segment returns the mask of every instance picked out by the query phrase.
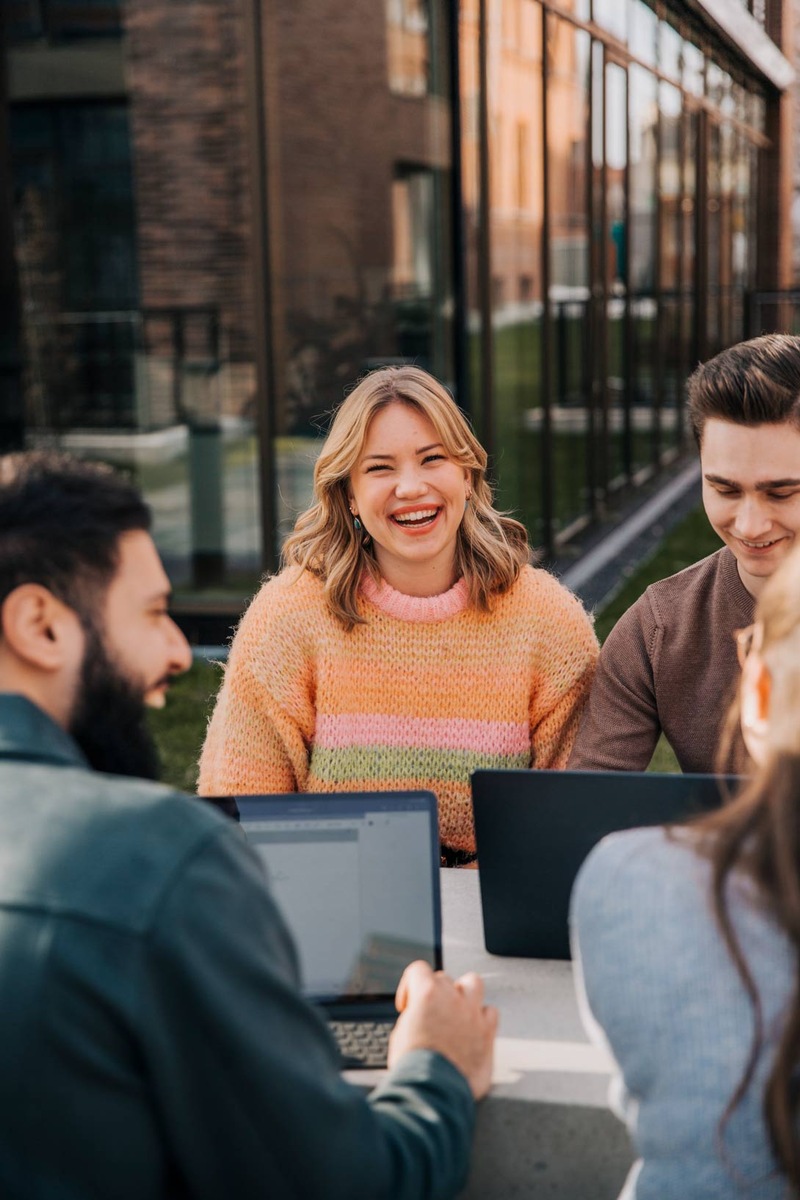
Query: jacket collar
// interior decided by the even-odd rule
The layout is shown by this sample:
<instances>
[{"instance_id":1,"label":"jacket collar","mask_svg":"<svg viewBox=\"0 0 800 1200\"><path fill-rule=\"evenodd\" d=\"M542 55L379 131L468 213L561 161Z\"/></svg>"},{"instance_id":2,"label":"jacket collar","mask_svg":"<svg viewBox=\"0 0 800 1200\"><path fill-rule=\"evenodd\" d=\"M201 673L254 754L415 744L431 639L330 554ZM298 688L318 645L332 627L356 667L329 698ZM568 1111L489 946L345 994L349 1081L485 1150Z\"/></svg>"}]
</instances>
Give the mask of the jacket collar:
<instances>
[{"instance_id":1,"label":"jacket collar","mask_svg":"<svg viewBox=\"0 0 800 1200\"><path fill-rule=\"evenodd\" d=\"M87 762L75 741L35 704L23 696L9 693L0 693L0 759L25 759L37 762L51 762L65 765L88 767Z\"/></svg>"}]
</instances>

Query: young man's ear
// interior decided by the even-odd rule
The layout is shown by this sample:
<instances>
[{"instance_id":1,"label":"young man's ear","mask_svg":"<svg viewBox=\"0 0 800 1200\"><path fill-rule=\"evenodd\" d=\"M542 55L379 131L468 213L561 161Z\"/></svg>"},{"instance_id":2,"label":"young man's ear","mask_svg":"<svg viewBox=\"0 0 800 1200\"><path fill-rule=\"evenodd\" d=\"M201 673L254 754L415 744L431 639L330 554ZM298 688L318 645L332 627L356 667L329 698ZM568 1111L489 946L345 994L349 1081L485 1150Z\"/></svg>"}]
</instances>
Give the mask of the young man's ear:
<instances>
[{"instance_id":1,"label":"young man's ear","mask_svg":"<svg viewBox=\"0 0 800 1200\"><path fill-rule=\"evenodd\" d=\"M79 618L75 612L43 586L35 583L27 583L19 586L7 596L0 610L0 625L3 641L7 649L29 666L44 671L55 671L72 664L81 652L83 637Z\"/></svg>"}]
</instances>

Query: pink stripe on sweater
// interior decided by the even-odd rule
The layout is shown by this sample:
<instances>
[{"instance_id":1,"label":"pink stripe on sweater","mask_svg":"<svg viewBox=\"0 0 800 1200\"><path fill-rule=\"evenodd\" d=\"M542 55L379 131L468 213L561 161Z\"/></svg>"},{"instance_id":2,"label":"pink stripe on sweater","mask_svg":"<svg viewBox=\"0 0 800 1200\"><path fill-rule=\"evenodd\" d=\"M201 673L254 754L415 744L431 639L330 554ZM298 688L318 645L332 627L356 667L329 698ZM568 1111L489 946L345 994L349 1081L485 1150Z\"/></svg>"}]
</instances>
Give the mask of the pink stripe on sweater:
<instances>
[{"instance_id":1,"label":"pink stripe on sweater","mask_svg":"<svg viewBox=\"0 0 800 1200\"><path fill-rule=\"evenodd\" d=\"M315 744L324 749L340 749L353 746L380 745L390 747L420 747L440 749L475 751L496 754L519 754L530 750L530 728L526 722L519 723L462 719L428 718L374 714L317 714Z\"/></svg>"}]
</instances>

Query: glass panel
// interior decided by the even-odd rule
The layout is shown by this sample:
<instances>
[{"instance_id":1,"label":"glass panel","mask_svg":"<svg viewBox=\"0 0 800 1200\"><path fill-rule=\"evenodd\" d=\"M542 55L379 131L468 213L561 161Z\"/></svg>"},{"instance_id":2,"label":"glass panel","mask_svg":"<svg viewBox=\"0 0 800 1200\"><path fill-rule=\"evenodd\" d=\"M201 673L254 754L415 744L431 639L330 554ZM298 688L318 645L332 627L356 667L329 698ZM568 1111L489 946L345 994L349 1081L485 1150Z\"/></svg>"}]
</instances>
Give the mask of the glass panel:
<instances>
[{"instance_id":1,"label":"glass panel","mask_svg":"<svg viewBox=\"0 0 800 1200\"><path fill-rule=\"evenodd\" d=\"M722 211L722 183L721 142L720 127L709 121L708 134L707 196L706 202L707 214L707 268L708 290L705 298L706 310L706 339L705 356L709 357L722 348L722 332L720 318L722 275L724 264L721 242L723 228Z\"/></svg>"},{"instance_id":2,"label":"glass panel","mask_svg":"<svg viewBox=\"0 0 800 1200\"><path fill-rule=\"evenodd\" d=\"M591 386L589 344L589 231L587 170L589 163L590 35L556 19L548 77L548 129L550 238L549 243L550 290L549 294L552 391L552 465L554 530L557 534L591 508L589 468L590 458L588 398Z\"/></svg>"},{"instance_id":3,"label":"glass panel","mask_svg":"<svg viewBox=\"0 0 800 1200\"><path fill-rule=\"evenodd\" d=\"M40 11L46 27L60 35L79 30L84 38L81 80L64 80L58 68L69 48L42 43L35 51L10 45L10 67L26 70L26 102L11 103L11 157L15 203L14 238L21 299L24 402L27 444L56 444L85 455L116 462L136 476L154 510L156 538L181 601L210 602L238 610L261 573L261 539L255 423L251 268L247 160L244 141L243 30L231 8L185 3L177 21L170 5L153 8L146 21L131 21L125 39L112 37L119 5L48 3ZM104 99L112 79L118 79L118 96Z\"/></svg>"},{"instance_id":4,"label":"glass panel","mask_svg":"<svg viewBox=\"0 0 800 1200\"><path fill-rule=\"evenodd\" d=\"M454 388L450 121L447 101L448 77L443 9L420 0L386 0L381 21L365 18L364 7L344 9L335 23L321 23L312 8L281 0L265 9L271 76L267 99L273 318L272 369L279 535L285 534L310 499L313 465L329 415L357 379L374 366L411 359ZM382 68L357 72L357 82L343 85L342 64L366 58Z\"/></svg>"},{"instance_id":5,"label":"glass panel","mask_svg":"<svg viewBox=\"0 0 800 1200\"><path fill-rule=\"evenodd\" d=\"M734 296L733 261L733 214L735 163L735 136L733 128L726 121L720 128L719 211L719 238L720 346L727 346L736 340L733 334L734 321L741 327L742 296Z\"/></svg>"},{"instance_id":6,"label":"glass panel","mask_svg":"<svg viewBox=\"0 0 800 1200\"><path fill-rule=\"evenodd\" d=\"M658 402L657 387L658 360L657 351L656 252L656 224L658 189L658 85L655 75L633 64L629 70L629 169L630 185L629 260L630 314L632 357L632 467L634 471L653 460L654 410Z\"/></svg>"},{"instance_id":7,"label":"glass panel","mask_svg":"<svg viewBox=\"0 0 800 1200\"><path fill-rule=\"evenodd\" d=\"M590 423L592 438L590 475L594 489L594 501L600 506L604 505L608 482L608 414L606 402L607 350L606 331L607 301L608 286L605 189L604 184L604 150L605 104L604 73L605 52L601 42L593 40L591 50L591 184L590 193L591 219L590 265L591 285L590 312L590 345L589 368L591 372Z\"/></svg>"},{"instance_id":8,"label":"glass panel","mask_svg":"<svg viewBox=\"0 0 800 1200\"><path fill-rule=\"evenodd\" d=\"M724 73L721 68L709 59L706 68L706 94L711 103L719 108L721 106L724 84Z\"/></svg>"},{"instance_id":9,"label":"glass panel","mask_svg":"<svg viewBox=\"0 0 800 1200\"><path fill-rule=\"evenodd\" d=\"M681 93L669 84L661 82L659 89L661 115L660 120L659 272L660 284L659 311L659 371L660 395L659 446L668 447L675 444L685 370L682 353L680 295L682 271L681 256L683 217L682 169L681 154L682 106Z\"/></svg>"},{"instance_id":10,"label":"glass panel","mask_svg":"<svg viewBox=\"0 0 800 1200\"><path fill-rule=\"evenodd\" d=\"M17 261L23 288L28 402L40 428L68 431L73 427L135 429L137 425L135 370L139 289L136 258L130 137L127 108L122 104L53 106L46 104L21 107L12 113L11 124L16 199Z\"/></svg>"},{"instance_id":11,"label":"glass panel","mask_svg":"<svg viewBox=\"0 0 800 1200\"><path fill-rule=\"evenodd\" d=\"M700 96L704 95L704 73L705 61L702 51L697 47L688 41L683 40L683 85L687 90L695 95Z\"/></svg>"},{"instance_id":12,"label":"glass panel","mask_svg":"<svg viewBox=\"0 0 800 1200\"><path fill-rule=\"evenodd\" d=\"M513 511L525 522L535 542L544 538L542 491L542 326L541 235L543 206L542 183L542 31L540 6L531 0L518 0L526 37L525 46L503 42L491 46L489 55L490 155L492 174L491 240L494 426L498 449L497 468L500 505ZM499 27L490 20L490 30ZM554 46L556 56L564 52Z\"/></svg>"},{"instance_id":13,"label":"glass panel","mask_svg":"<svg viewBox=\"0 0 800 1200\"><path fill-rule=\"evenodd\" d=\"M631 53L647 65L655 67L657 64L659 25L658 17L651 7L642 0L629 0L629 22L628 45Z\"/></svg>"},{"instance_id":14,"label":"glass panel","mask_svg":"<svg viewBox=\"0 0 800 1200\"><path fill-rule=\"evenodd\" d=\"M628 29L628 11L625 0L592 0L592 11L593 19L597 24L623 42L627 41Z\"/></svg>"},{"instance_id":15,"label":"glass panel","mask_svg":"<svg viewBox=\"0 0 800 1200\"><path fill-rule=\"evenodd\" d=\"M753 331L748 328L745 298L748 291L755 288L756 278L756 241L754 223L757 150L743 134L739 134L736 141L732 226L732 270L735 302L734 309L732 337L734 341L750 336Z\"/></svg>"},{"instance_id":16,"label":"glass panel","mask_svg":"<svg viewBox=\"0 0 800 1200\"><path fill-rule=\"evenodd\" d=\"M412 96L426 95L429 84L429 24L427 0L387 0L387 58L390 90L398 94Z\"/></svg>"},{"instance_id":17,"label":"glass panel","mask_svg":"<svg viewBox=\"0 0 800 1200\"><path fill-rule=\"evenodd\" d=\"M677 83L681 82L683 41L677 30L666 21L660 21L659 26L659 69Z\"/></svg>"},{"instance_id":18,"label":"glass panel","mask_svg":"<svg viewBox=\"0 0 800 1200\"><path fill-rule=\"evenodd\" d=\"M720 108L724 116L731 118L736 116L736 98L735 85L730 75L726 72L722 72L721 86L720 91Z\"/></svg>"},{"instance_id":19,"label":"glass panel","mask_svg":"<svg viewBox=\"0 0 800 1200\"><path fill-rule=\"evenodd\" d=\"M613 63L606 65L605 154L606 250L607 289L606 318L607 368L605 384L610 442L610 484L623 479L628 472L631 430L627 402L626 374L629 360L626 350L627 327L628 230L627 225L626 180L628 160L627 135L627 94L626 71Z\"/></svg>"},{"instance_id":20,"label":"glass panel","mask_svg":"<svg viewBox=\"0 0 800 1200\"><path fill-rule=\"evenodd\" d=\"M766 105L763 96L755 94L752 98L752 112L751 117L753 128L758 132L762 133L765 131L766 117Z\"/></svg>"},{"instance_id":21,"label":"glass panel","mask_svg":"<svg viewBox=\"0 0 800 1200\"><path fill-rule=\"evenodd\" d=\"M699 118L696 110L684 108L683 125L683 141L681 161L682 170L680 286L680 346L682 373L684 379L699 357L696 333L695 292L696 254L696 223L697 179L696 162L698 150L698 132ZM676 428L679 440L683 408L679 404Z\"/></svg>"},{"instance_id":22,"label":"glass panel","mask_svg":"<svg viewBox=\"0 0 800 1200\"><path fill-rule=\"evenodd\" d=\"M5 0L8 10L9 31L12 40L45 37L52 41L74 38L88 38L102 36L118 37L122 30L122 0Z\"/></svg>"},{"instance_id":23,"label":"glass panel","mask_svg":"<svg viewBox=\"0 0 800 1200\"><path fill-rule=\"evenodd\" d=\"M41 11L41 7L37 0L6 0L4 17L7 24L8 35L12 41L19 41L29 38L39 38L44 36L45 29Z\"/></svg>"},{"instance_id":24,"label":"glass panel","mask_svg":"<svg viewBox=\"0 0 800 1200\"><path fill-rule=\"evenodd\" d=\"M465 219L464 255L465 259L465 301L467 332L470 411L477 432L484 437L486 413L482 382L482 313L480 303L481 192L480 131L479 12L478 0L466 0L459 7L459 49L462 169L461 174L462 200Z\"/></svg>"}]
</instances>

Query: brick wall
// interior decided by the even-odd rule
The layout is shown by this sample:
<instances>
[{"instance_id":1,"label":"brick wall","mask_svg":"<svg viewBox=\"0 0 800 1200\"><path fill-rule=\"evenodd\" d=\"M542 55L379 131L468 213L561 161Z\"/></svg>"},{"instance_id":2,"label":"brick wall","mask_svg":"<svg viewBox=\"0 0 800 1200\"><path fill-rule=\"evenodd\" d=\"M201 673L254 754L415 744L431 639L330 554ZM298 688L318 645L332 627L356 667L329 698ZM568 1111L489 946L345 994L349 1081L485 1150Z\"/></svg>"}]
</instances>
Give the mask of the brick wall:
<instances>
[{"instance_id":1,"label":"brick wall","mask_svg":"<svg viewBox=\"0 0 800 1200\"><path fill-rule=\"evenodd\" d=\"M245 107L242 24L237 0L129 0L126 9L126 83L129 97L142 307L209 305L219 307L222 358L246 364L252 357L253 331L248 168L246 158ZM223 405L237 412L249 399L240 391L252 392L252 372L238 370L228 376L240 380ZM203 338L188 331L188 356L204 357Z\"/></svg>"}]
</instances>

